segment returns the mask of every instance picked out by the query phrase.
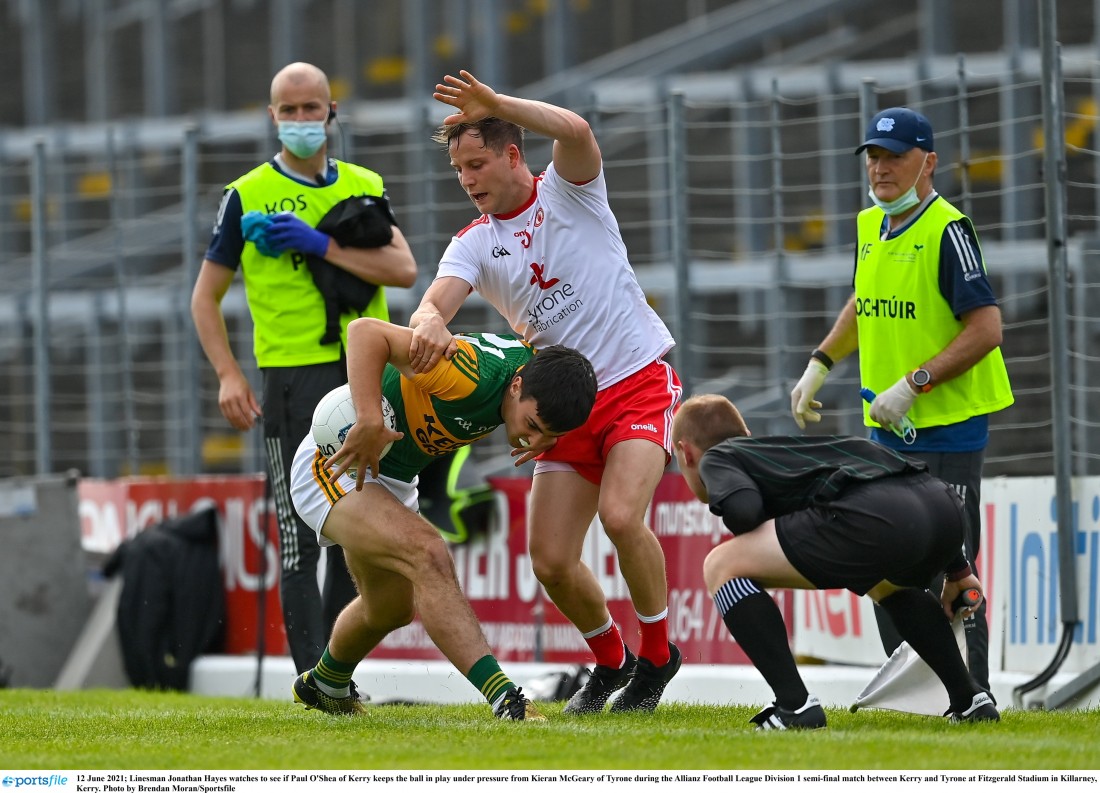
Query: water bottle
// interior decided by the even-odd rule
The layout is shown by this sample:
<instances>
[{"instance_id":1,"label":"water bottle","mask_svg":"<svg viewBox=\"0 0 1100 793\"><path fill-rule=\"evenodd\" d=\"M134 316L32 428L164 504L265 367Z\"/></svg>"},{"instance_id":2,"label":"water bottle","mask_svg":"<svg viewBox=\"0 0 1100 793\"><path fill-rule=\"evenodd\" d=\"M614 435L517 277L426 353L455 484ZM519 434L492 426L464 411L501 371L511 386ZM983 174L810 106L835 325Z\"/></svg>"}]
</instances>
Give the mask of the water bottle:
<instances>
[{"instance_id":1,"label":"water bottle","mask_svg":"<svg viewBox=\"0 0 1100 793\"><path fill-rule=\"evenodd\" d=\"M890 428L905 444L910 445L916 441L917 431L910 418L906 415L902 417L901 428ZM863 399L869 404L873 402L877 395L868 388L861 388L860 392Z\"/></svg>"}]
</instances>

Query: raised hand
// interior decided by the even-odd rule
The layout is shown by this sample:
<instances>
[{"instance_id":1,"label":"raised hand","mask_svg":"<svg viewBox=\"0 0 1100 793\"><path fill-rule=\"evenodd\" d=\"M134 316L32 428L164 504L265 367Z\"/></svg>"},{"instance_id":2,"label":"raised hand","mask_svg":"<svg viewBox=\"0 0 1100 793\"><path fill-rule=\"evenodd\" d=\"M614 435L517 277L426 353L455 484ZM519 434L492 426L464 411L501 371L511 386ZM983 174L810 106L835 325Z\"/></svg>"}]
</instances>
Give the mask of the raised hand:
<instances>
[{"instance_id":1,"label":"raised hand","mask_svg":"<svg viewBox=\"0 0 1100 793\"><path fill-rule=\"evenodd\" d=\"M443 124L475 122L493 115L500 101L498 94L489 86L480 82L468 71L461 70L458 77L446 74L443 84L437 84L432 98L458 109L458 112L445 118Z\"/></svg>"}]
</instances>

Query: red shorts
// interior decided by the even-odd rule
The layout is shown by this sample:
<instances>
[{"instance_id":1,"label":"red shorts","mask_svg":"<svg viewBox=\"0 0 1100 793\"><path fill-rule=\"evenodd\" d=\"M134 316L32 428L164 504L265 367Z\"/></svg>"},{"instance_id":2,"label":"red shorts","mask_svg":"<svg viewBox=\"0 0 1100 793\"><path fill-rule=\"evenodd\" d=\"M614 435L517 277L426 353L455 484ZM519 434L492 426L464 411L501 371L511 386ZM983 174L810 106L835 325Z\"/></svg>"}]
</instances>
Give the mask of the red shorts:
<instances>
[{"instance_id":1,"label":"red shorts","mask_svg":"<svg viewBox=\"0 0 1100 793\"><path fill-rule=\"evenodd\" d=\"M598 485L601 481L607 455L614 445L627 439L642 438L660 445L665 451L667 460L672 458L671 427L674 414L682 393L681 381L671 366L662 360L658 360L620 381L598 392L593 410L585 425L562 436L553 447L537 459L534 473L559 470L574 470L587 480Z\"/></svg>"}]
</instances>

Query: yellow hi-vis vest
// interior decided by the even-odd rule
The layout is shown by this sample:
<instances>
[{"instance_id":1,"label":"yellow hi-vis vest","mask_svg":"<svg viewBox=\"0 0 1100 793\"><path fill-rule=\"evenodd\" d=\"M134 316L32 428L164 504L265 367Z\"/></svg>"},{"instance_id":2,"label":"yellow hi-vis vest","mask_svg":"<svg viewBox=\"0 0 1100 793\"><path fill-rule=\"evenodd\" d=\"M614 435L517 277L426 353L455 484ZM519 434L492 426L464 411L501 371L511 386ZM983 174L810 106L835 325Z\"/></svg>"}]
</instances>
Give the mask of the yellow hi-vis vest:
<instances>
[{"instance_id":1,"label":"yellow hi-vis vest","mask_svg":"<svg viewBox=\"0 0 1100 793\"><path fill-rule=\"evenodd\" d=\"M254 355L260 368L294 367L333 362L339 359L347 340L347 325L359 314L347 313L341 317L341 342L321 346L319 341L325 330L325 302L309 272L305 255L296 251L288 251L276 258L261 255L253 242L246 241L241 254L241 266L247 299L254 326ZM268 161L228 185L239 194L243 214L255 210L268 214L290 211L314 228L335 204L346 198L359 195L383 195L383 180L376 172L348 163L337 162L338 177L331 185L306 185L283 174ZM383 287L379 287L363 315L389 321L389 315Z\"/></svg>"},{"instance_id":2,"label":"yellow hi-vis vest","mask_svg":"<svg viewBox=\"0 0 1100 793\"><path fill-rule=\"evenodd\" d=\"M861 211L857 218L858 254L854 286L862 386L880 394L901 378L939 353L964 329L939 289L940 243L948 222L963 221L978 245L971 221L941 197L932 202L920 216L897 237L883 241L880 235L884 212L875 206ZM918 397L908 414L917 428L949 425L1006 408L1014 402L1001 350L996 347L968 371L949 381L933 384L933 390ZM869 418L869 406L864 402L864 424L878 426Z\"/></svg>"}]
</instances>

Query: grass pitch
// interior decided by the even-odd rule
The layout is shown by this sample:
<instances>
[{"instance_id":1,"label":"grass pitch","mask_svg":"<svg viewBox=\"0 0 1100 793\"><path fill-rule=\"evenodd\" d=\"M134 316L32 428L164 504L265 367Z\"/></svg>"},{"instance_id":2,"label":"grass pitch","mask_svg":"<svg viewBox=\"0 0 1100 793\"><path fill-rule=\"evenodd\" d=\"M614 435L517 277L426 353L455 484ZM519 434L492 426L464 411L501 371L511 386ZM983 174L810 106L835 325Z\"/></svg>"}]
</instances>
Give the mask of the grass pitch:
<instances>
[{"instance_id":1,"label":"grass pitch","mask_svg":"<svg viewBox=\"0 0 1100 793\"><path fill-rule=\"evenodd\" d=\"M39 770L354 770L638 770L888 770L1092 770L1100 769L1100 711L1006 711L1000 724L950 724L946 720L884 711L827 709L829 729L810 733L761 733L748 724L755 707L665 704L653 714L609 714L580 718L563 716L561 703L539 703L547 722L505 723L493 718L487 705L373 706L365 718L335 718L282 701L214 698L179 693L103 690L68 692L9 688L0 692L0 764L1 768Z\"/></svg>"}]
</instances>

